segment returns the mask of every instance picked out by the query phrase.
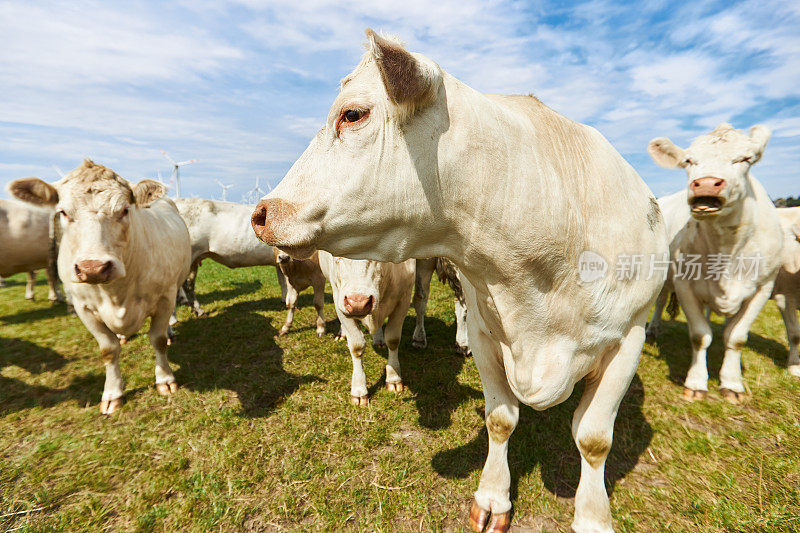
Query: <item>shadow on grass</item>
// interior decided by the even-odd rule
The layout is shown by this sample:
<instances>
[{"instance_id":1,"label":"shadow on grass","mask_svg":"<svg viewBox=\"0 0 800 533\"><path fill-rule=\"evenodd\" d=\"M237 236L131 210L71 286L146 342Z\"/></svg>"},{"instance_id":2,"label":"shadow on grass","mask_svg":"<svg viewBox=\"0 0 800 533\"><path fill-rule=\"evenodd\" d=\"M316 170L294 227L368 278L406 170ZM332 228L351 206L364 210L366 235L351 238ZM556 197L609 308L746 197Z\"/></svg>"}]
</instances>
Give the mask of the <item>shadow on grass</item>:
<instances>
[{"instance_id":1,"label":"shadow on grass","mask_svg":"<svg viewBox=\"0 0 800 533\"><path fill-rule=\"evenodd\" d=\"M264 310L264 300L237 303L222 310L219 314L185 322L178 328L179 341L169 349L170 361L180 364L181 369L175 372L177 381L184 387L194 391L225 389L235 391L242 406L241 416L260 417L267 416L302 384L323 380L316 376L290 374L283 369L283 351L274 341L276 330L268 319L254 311Z\"/></svg>"},{"instance_id":2,"label":"shadow on grass","mask_svg":"<svg viewBox=\"0 0 800 533\"><path fill-rule=\"evenodd\" d=\"M661 335L652 343L659 348L659 357L665 361L669 370L669 379L678 386L683 384L691 362L691 345L689 339L688 325L683 321L666 321L662 322ZM762 336L751 331L748 336L747 347L756 352L772 360L777 367L785 369L788 350L783 344L773 339ZM707 351L707 360L709 377L718 378L724 355L724 344L723 340L724 324L718 324L712 321L711 325L713 338L711 345ZM742 357L743 375L747 373L747 358Z\"/></svg>"},{"instance_id":3,"label":"shadow on grass","mask_svg":"<svg viewBox=\"0 0 800 533\"><path fill-rule=\"evenodd\" d=\"M0 416L35 406L50 407L65 401L76 400L80 406L92 401L92 392L103 385L103 376L95 374L76 377L67 387L59 389L36 385L29 385L19 380L0 376ZM12 365L21 367L31 373L37 374L61 369L67 361L63 356L51 349L45 348L25 340L18 339L0 338L0 368Z\"/></svg>"},{"instance_id":4,"label":"shadow on grass","mask_svg":"<svg viewBox=\"0 0 800 533\"><path fill-rule=\"evenodd\" d=\"M509 441L508 457L511 474L511 498L513 503L517 499L519 479L532 471L539 465L544 486L557 497L573 498L580 478L580 456L571 434L572 415L583 392L583 383L579 383L568 401L544 411L537 411L521 404L519 422ZM642 412L644 392L640 378L636 374L622 402L616 419L613 445L606 463L605 473L606 485L610 495L613 491L615 484L633 470L652 439L653 431ZM483 467L488 451L488 434L484 426L472 441L465 445L439 452L432 458L432 466L440 474L449 478L464 478Z\"/></svg>"},{"instance_id":5,"label":"shadow on grass","mask_svg":"<svg viewBox=\"0 0 800 533\"><path fill-rule=\"evenodd\" d=\"M49 319L61 316L69 315L66 303L60 303L51 304L46 307L39 307L30 310L24 311L14 314L0 316L0 322L8 324L17 324Z\"/></svg>"}]
</instances>

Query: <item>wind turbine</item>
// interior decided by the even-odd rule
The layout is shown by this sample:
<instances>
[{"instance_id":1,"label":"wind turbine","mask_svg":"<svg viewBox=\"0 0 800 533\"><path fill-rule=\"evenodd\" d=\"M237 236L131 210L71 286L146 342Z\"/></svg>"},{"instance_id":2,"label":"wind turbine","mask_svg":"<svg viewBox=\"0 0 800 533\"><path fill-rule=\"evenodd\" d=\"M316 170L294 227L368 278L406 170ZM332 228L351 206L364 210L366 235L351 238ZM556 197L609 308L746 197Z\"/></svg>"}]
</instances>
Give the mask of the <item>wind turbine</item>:
<instances>
[{"instance_id":1,"label":"wind turbine","mask_svg":"<svg viewBox=\"0 0 800 533\"><path fill-rule=\"evenodd\" d=\"M227 190L232 187L233 187L233 184L226 185L219 181L220 180L215 180L215 181L222 189L222 201L227 201Z\"/></svg>"},{"instance_id":2,"label":"wind turbine","mask_svg":"<svg viewBox=\"0 0 800 533\"><path fill-rule=\"evenodd\" d=\"M161 150L161 152L164 156L173 166L172 175L174 177L176 189L176 198L180 198L181 194L180 181L180 167L186 165L191 164L197 162L197 159L193 159L180 162L176 162L167 154L165 150Z\"/></svg>"},{"instance_id":3,"label":"wind turbine","mask_svg":"<svg viewBox=\"0 0 800 533\"><path fill-rule=\"evenodd\" d=\"M259 179L260 178L256 177L255 187L246 193L243 197L243 201L248 204L254 204L258 202L266 193L260 188L259 183Z\"/></svg>"}]
</instances>

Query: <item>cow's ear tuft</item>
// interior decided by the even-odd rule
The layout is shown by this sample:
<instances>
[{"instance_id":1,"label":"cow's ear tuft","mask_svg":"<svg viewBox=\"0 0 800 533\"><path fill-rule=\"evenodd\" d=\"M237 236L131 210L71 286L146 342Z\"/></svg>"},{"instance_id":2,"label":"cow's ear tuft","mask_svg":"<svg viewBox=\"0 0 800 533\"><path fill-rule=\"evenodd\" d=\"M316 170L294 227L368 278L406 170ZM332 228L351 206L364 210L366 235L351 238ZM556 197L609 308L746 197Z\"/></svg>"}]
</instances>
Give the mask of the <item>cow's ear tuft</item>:
<instances>
[{"instance_id":1,"label":"cow's ear tuft","mask_svg":"<svg viewBox=\"0 0 800 533\"><path fill-rule=\"evenodd\" d=\"M754 163L759 160L762 156L768 142L771 136L771 130L767 127L763 125L756 125L750 128L749 135L750 140L753 144L755 152L755 156L751 163Z\"/></svg>"},{"instance_id":2,"label":"cow's ear tuft","mask_svg":"<svg viewBox=\"0 0 800 533\"><path fill-rule=\"evenodd\" d=\"M371 29L367 29L366 34L368 39L367 48L377 62L385 88L390 99L395 105L407 107L410 115L417 109L429 103L435 98L442 81L441 69L434 63L421 56L410 53L398 42L378 35Z\"/></svg>"},{"instance_id":3,"label":"cow's ear tuft","mask_svg":"<svg viewBox=\"0 0 800 533\"><path fill-rule=\"evenodd\" d=\"M684 162L686 158L684 150L675 145L671 140L665 137L660 137L651 140L648 145L648 152L657 164L665 168L674 168L680 166L685 166Z\"/></svg>"},{"instance_id":4,"label":"cow's ear tuft","mask_svg":"<svg viewBox=\"0 0 800 533\"><path fill-rule=\"evenodd\" d=\"M133 193L136 204L141 207L147 207L155 201L166 195L166 188L164 185L153 180L145 179L137 183L133 188Z\"/></svg>"},{"instance_id":5,"label":"cow's ear tuft","mask_svg":"<svg viewBox=\"0 0 800 533\"><path fill-rule=\"evenodd\" d=\"M51 185L38 178L32 177L15 180L9 184L8 190L13 196L22 201L37 205L46 206L54 206L58 203L59 197L57 190Z\"/></svg>"}]
</instances>

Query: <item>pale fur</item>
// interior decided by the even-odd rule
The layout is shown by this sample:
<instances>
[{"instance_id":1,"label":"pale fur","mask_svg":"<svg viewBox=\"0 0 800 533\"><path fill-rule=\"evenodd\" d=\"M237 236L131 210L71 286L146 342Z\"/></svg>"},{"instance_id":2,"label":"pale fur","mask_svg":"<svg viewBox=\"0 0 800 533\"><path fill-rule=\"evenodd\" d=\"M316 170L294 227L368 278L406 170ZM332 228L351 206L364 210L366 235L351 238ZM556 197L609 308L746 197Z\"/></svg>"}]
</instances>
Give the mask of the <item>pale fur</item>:
<instances>
[{"instance_id":1,"label":"pale fur","mask_svg":"<svg viewBox=\"0 0 800 533\"><path fill-rule=\"evenodd\" d=\"M285 286L283 299L287 309L287 317L278 335L285 335L291 329L299 293L309 287L313 289L313 304L317 313L316 326L317 336L322 337L325 332L325 321L323 313L325 285L325 277L321 270L318 256L316 252L308 259L294 259L284 252L280 252L277 248L273 248L274 255L278 260L278 270L283 279L283 283Z\"/></svg>"},{"instance_id":2,"label":"pale fur","mask_svg":"<svg viewBox=\"0 0 800 533\"><path fill-rule=\"evenodd\" d=\"M143 182L150 203L146 205L131 204L139 189L104 167L87 161L53 186L38 182L37 187L47 186L58 203L57 209L66 212L69 217L61 216L62 235L58 257L58 271L80 319L97 340L106 368L106 378L100 410L106 413L113 412L124 393L124 385L119 366L120 343L117 335L130 336L137 332L148 317L152 318L149 336L156 353L156 384L169 388L176 382L166 358L167 331L177 292L189 270L191 255L188 231L173 202L168 199L157 199L149 193L164 194L150 181ZM85 260L112 261L114 277L104 284L81 283L74 272L76 263ZM126 207L130 210L124 218L121 213ZM36 188L16 187L22 191Z\"/></svg>"},{"instance_id":3,"label":"pale fur","mask_svg":"<svg viewBox=\"0 0 800 533\"><path fill-rule=\"evenodd\" d=\"M573 434L582 458L582 476L576 493L574 529L578 531L611 531L612 521L603 476L605 460L610 448L617 407L634 375L643 343L645 317L664 279L616 280L612 273L593 283L581 283L577 268L580 252L591 249L613 263L620 253L666 255L668 248L664 224L652 194L632 168L596 130L562 117L530 96L482 95L439 69L442 81L434 98L401 121L387 94L375 54L369 53L333 103L326 125L280 183L259 205L264 210L290 205L260 233L271 243L300 256L316 248L339 256L397 262L413 257L447 257L460 268L466 300L469 343L483 381L490 449L476 497L477 505L496 514L510 511L510 475L506 458L508 439L518 420L518 400L541 410L566 400L579 380L587 377L587 387L573 419ZM334 127L344 105L355 104L371 109L369 119L338 134Z\"/></svg>"},{"instance_id":4,"label":"pale fur","mask_svg":"<svg viewBox=\"0 0 800 533\"><path fill-rule=\"evenodd\" d=\"M800 207L776 209L785 235L782 266L777 276L773 292L773 296L780 311L785 324L789 349L787 364L789 373L796 377L800 377L800 354L798 349L800 345L800 328L797 317L797 312L800 307Z\"/></svg>"},{"instance_id":5,"label":"pale fur","mask_svg":"<svg viewBox=\"0 0 800 533\"><path fill-rule=\"evenodd\" d=\"M284 277L277 265L274 251L255 236L250 225L250 218L254 206L236 203L194 198L175 199L176 206L188 228L192 251L192 267L188 278L182 287L195 314L202 315L204 312L197 299L194 291L198 267L203 259L209 258L230 268L261 266L276 266L276 275L282 291L282 297L286 298L286 285Z\"/></svg>"},{"instance_id":6,"label":"pale fur","mask_svg":"<svg viewBox=\"0 0 800 533\"><path fill-rule=\"evenodd\" d=\"M30 301L34 299L35 270L46 269L50 302L61 299L57 286L58 279L47 269L48 265L50 241L49 234L50 221L54 213L52 207L40 207L19 201L0 199L0 260L0 276L4 277L23 272L29 273L25 295Z\"/></svg>"},{"instance_id":7,"label":"pale fur","mask_svg":"<svg viewBox=\"0 0 800 533\"><path fill-rule=\"evenodd\" d=\"M353 363L350 394L352 398L367 398L367 382L362 363L365 340L359 324L364 324L373 336L373 344L385 343L388 350L388 358L386 368L386 384L402 384L399 360L399 346L403 322L410 306L415 277L415 261L410 259L398 264L364 260L356 260L334 257L329 252L319 251L320 266L332 289L335 310L342 326L342 336L346 339ZM373 297L374 303L371 313L364 318L348 317L344 304L344 297L359 294ZM386 321L385 334L382 330Z\"/></svg>"},{"instance_id":8,"label":"pale fur","mask_svg":"<svg viewBox=\"0 0 800 533\"><path fill-rule=\"evenodd\" d=\"M750 167L762 156L769 134L763 126L752 127L748 136L726 124L722 124L710 133L699 137L685 150L674 146L668 139L662 138L651 140L649 151L656 161L665 166L682 167L687 171L689 185L695 179L710 177L727 181L722 193L724 202L720 211L712 215L690 212L679 207L680 198L690 202L692 197L688 189L672 196L677 206L666 213L669 227L680 229L671 241L670 252L674 263L682 255L701 254L703 262L709 262L708 255L718 253L731 254L734 266L737 256L762 258L756 277L731 275L708 280L705 271L699 280L677 277L672 281L677 296L687 318L692 349L692 362L685 381L686 390L702 392L709 390L706 351L712 340L711 330L704 312L704 307L728 319L724 333L725 355L720 374L720 387L728 398L738 401L745 390L741 372L741 351L752 323L769 297L780 266L783 235L776 210L763 187L750 173Z\"/></svg>"}]
</instances>

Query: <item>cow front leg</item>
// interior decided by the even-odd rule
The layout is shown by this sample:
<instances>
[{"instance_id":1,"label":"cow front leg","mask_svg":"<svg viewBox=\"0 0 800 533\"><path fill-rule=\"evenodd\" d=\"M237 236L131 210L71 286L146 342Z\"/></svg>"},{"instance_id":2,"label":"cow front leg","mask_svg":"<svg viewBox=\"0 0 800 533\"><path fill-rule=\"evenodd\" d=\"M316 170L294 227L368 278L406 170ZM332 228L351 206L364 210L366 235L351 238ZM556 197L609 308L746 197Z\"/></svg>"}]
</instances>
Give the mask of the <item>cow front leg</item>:
<instances>
[{"instance_id":1,"label":"cow front leg","mask_svg":"<svg viewBox=\"0 0 800 533\"><path fill-rule=\"evenodd\" d=\"M325 336L326 326L323 310L324 309L325 281L323 277L320 282L314 284L313 287L314 292L313 303L317 315L316 324L316 333L319 338Z\"/></svg>"},{"instance_id":2,"label":"cow front leg","mask_svg":"<svg viewBox=\"0 0 800 533\"><path fill-rule=\"evenodd\" d=\"M506 532L510 527L511 512L510 489L510 472L507 460L508 441L517 424L519 415L518 401L509 386L502 361L501 349L499 344L481 332L471 323L469 331L471 348L482 383L485 401L486 426L489 439L488 454L470 512L470 526L476 531L485 531L495 533Z\"/></svg>"},{"instance_id":3,"label":"cow front leg","mask_svg":"<svg viewBox=\"0 0 800 533\"><path fill-rule=\"evenodd\" d=\"M289 331L292 326L298 297L298 293L294 286L290 285L287 288L285 303L287 308L287 316L284 324L279 332L279 336L283 336Z\"/></svg>"},{"instance_id":4,"label":"cow front leg","mask_svg":"<svg viewBox=\"0 0 800 533\"><path fill-rule=\"evenodd\" d=\"M645 316L641 316L639 324L633 327L622 341L616 353L609 355L598 370L586 377L586 387L572 420L572 434L581 456L581 475L575 498L575 516L571 527L577 533L613 532L609 501L604 482L604 467L612 442L614 424L619 406L637 369L639 359L645 339Z\"/></svg>"},{"instance_id":5,"label":"cow front leg","mask_svg":"<svg viewBox=\"0 0 800 533\"><path fill-rule=\"evenodd\" d=\"M31 270L27 274L27 279L25 293L25 299L32 301L35 301L35 295L34 290L36 278L36 271Z\"/></svg>"},{"instance_id":6,"label":"cow front leg","mask_svg":"<svg viewBox=\"0 0 800 533\"><path fill-rule=\"evenodd\" d=\"M415 261L415 283L413 299L413 304L416 316L415 329L412 338L412 346L416 348L424 348L428 345L424 323L430 291L431 278L435 269L436 259L432 258L430 259L419 259Z\"/></svg>"},{"instance_id":7,"label":"cow front leg","mask_svg":"<svg viewBox=\"0 0 800 533\"><path fill-rule=\"evenodd\" d=\"M366 343L364 335L359 325L354 319L345 317L337 308L337 312L344 335L345 335L352 361L352 371L350 393L350 401L352 405L361 406L369 406L368 392L366 380L366 375L363 368L362 359Z\"/></svg>"},{"instance_id":8,"label":"cow front leg","mask_svg":"<svg viewBox=\"0 0 800 533\"><path fill-rule=\"evenodd\" d=\"M170 395L177 391L178 385L169 364L167 356L167 349L169 334L169 324L174 308L174 302L166 298L162 298L157 305L156 311L152 317L150 330L148 334L151 344L155 352L156 363L155 368L156 388L159 394L166 396Z\"/></svg>"},{"instance_id":9,"label":"cow front leg","mask_svg":"<svg viewBox=\"0 0 800 533\"><path fill-rule=\"evenodd\" d=\"M687 319L692 353L692 361L685 380L683 397L689 401L705 399L708 389L708 375L706 355L706 351L712 340L712 331L704 315L704 310L703 306L696 297L687 283L675 281L675 293Z\"/></svg>"},{"instance_id":10,"label":"cow front leg","mask_svg":"<svg viewBox=\"0 0 800 533\"><path fill-rule=\"evenodd\" d=\"M742 379L741 364L741 352L747 340L750 327L769 298L773 288L773 283L768 283L761 286L751 298L743 304L738 313L729 319L724 330L725 353L720 372L720 393L726 401L736 404L740 403L744 396L745 391Z\"/></svg>"},{"instance_id":11,"label":"cow front leg","mask_svg":"<svg viewBox=\"0 0 800 533\"><path fill-rule=\"evenodd\" d=\"M121 347L118 337L102 322L96 319L94 314L79 305L74 309L81 320L98 343L101 357L105 367L105 382L100 405L100 413L108 415L113 414L123 405L124 383L119 364L119 358Z\"/></svg>"},{"instance_id":12,"label":"cow front leg","mask_svg":"<svg viewBox=\"0 0 800 533\"><path fill-rule=\"evenodd\" d=\"M386 369L386 388L391 392L402 392L404 388L400 372L399 347L403 323L408 310L407 306L398 305L389 316L385 329L385 340L388 351L388 355Z\"/></svg>"},{"instance_id":13,"label":"cow front leg","mask_svg":"<svg viewBox=\"0 0 800 533\"><path fill-rule=\"evenodd\" d=\"M786 328L789 351L787 362L787 367L790 374L796 377L800 377L800 356L798 348L800 345L800 328L797 317L797 301L793 295L787 296L783 294L776 294L775 299L776 303L780 311Z\"/></svg>"}]
</instances>

